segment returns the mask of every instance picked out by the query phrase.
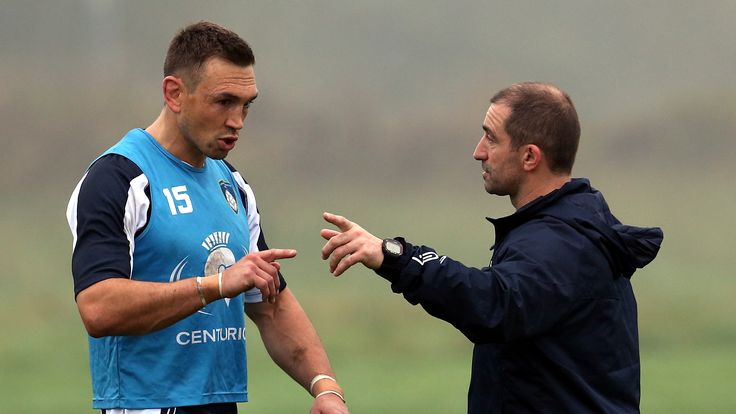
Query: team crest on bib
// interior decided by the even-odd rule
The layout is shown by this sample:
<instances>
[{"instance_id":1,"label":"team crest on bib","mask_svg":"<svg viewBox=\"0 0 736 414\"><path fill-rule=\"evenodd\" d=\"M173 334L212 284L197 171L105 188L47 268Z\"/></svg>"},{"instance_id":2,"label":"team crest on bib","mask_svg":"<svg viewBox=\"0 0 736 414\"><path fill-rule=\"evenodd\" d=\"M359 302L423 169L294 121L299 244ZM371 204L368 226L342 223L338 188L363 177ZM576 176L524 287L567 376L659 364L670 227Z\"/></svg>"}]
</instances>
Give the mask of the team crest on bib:
<instances>
[{"instance_id":1,"label":"team crest on bib","mask_svg":"<svg viewBox=\"0 0 736 414\"><path fill-rule=\"evenodd\" d=\"M224 180L220 180L219 183L222 192L224 196L226 201L235 214L239 213L238 212L238 206L237 199L235 195L234 190L231 184Z\"/></svg>"}]
</instances>

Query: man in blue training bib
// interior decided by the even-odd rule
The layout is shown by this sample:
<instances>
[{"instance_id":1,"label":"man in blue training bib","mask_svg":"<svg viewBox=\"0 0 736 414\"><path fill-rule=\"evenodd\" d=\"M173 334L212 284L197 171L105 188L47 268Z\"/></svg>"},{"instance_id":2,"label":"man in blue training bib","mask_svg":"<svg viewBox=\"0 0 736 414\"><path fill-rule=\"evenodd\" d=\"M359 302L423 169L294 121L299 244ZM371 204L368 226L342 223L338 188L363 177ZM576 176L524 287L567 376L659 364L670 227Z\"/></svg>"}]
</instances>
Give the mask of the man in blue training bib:
<instances>
[{"instance_id":1,"label":"man in blue training bib","mask_svg":"<svg viewBox=\"0 0 736 414\"><path fill-rule=\"evenodd\" d=\"M251 104L258 95L253 68L255 59L249 45L235 33L212 23L200 22L182 29L171 42L164 64L163 95L165 104L158 118L146 129L133 129L92 163L72 194L66 214L75 241L72 262L76 302L88 333L94 407L105 413L162 413L196 414L237 412L237 402L248 401L244 313L256 323L269 353L280 367L315 396L311 413L348 413L342 393L314 328L279 272L278 260L296 256L296 250L267 248L253 191L238 171L223 160L235 145Z\"/></svg>"}]
</instances>

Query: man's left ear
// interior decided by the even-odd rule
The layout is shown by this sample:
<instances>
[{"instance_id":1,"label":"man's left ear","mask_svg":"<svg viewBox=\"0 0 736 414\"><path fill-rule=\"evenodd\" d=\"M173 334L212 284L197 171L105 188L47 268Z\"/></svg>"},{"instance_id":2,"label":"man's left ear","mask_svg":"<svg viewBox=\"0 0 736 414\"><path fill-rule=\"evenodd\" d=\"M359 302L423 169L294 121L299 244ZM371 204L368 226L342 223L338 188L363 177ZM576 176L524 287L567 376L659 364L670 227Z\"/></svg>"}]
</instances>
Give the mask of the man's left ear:
<instances>
[{"instance_id":1,"label":"man's left ear","mask_svg":"<svg viewBox=\"0 0 736 414\"><path fill-rule=\"evenodd\" d=\"M541 162L543 156L541 150L537 145L533 144L527 144L524 149L522 162L524 170L531 171L537 168Z\"/></svg>"},{"instance_id":2,"label":"man's left ear","mask_svg":"<svg viewBox=\"0 0 736 414\"><path fill-rule=\"evenodd\" d=\"M179 78L169 75L164 78L162 83L163 95L165 103L173 113L179 113L181 110L181 104L183 95L185 91L185 86L183 81Z\"/></svg>"}]
</instances>

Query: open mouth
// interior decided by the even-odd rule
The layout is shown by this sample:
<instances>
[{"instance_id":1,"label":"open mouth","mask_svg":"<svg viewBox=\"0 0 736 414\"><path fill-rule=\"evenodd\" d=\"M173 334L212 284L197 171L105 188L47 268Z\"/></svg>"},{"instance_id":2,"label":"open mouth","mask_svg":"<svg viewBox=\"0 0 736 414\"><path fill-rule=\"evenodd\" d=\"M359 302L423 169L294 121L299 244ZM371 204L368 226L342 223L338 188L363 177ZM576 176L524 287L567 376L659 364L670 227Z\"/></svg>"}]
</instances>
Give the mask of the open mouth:
<instances>
[{"instance_id":1,"label":"open mouth","mask_svg":"<svg viewBox=\"0 0 736 414\"><path fill-rule=\"evenodd\" d=\"M238 139L237 137L225 137L227 138L222 138L218 140L219 145L222 150L224 150L228 151L233 149Z\"/></svg>"}]
</instances>

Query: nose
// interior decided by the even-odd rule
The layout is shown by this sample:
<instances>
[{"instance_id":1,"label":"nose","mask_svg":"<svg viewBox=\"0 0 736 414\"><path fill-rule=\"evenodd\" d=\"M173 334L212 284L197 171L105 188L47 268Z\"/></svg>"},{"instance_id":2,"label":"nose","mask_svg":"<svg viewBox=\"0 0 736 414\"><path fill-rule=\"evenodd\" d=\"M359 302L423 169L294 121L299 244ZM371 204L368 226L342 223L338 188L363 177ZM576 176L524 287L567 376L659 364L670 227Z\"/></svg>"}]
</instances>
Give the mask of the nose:
<instances>
[{"instance_id":1,"label":"nose","mask_svg":"<svg viewBox=\"0 0 736 414\"><path fill-rule=\"evenodd\" d=\"M228 117L226 122L226 126L235 130L239 130L243 128L245 119L247 115L247 108L244 108L242 111L238 109L239 110L233 110L229 112Z\"/></svg>"},{"instance_id":2,"label":"nose","mask_svg":"<svg viewBox=\"0 0 736 414\"><path fill-rule=\"evenodd\" d=\"M483 144L484 137L482 137L476 146L476 147L473 153L473 158L476 160L483 161L487 159L487 153L485 148Z\"/></svg>"}]
</instances>

